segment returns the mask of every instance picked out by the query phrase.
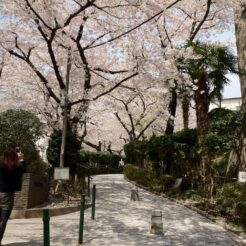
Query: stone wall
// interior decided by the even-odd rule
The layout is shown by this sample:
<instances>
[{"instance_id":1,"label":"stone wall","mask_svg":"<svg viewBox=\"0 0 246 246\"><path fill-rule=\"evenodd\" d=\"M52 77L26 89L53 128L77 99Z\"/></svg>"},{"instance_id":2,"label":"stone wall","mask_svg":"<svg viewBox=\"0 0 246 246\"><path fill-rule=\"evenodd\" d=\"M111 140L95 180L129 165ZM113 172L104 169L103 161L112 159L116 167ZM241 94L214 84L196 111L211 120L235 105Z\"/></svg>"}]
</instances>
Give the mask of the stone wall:
<instances>
[{"instance_id":1,"label":"stone wall","mask_svg":"<svg viewBox=\"0 0 246 246\"><path fill-rule=\"evenodd\" d=\"M47 176L43 176L35 174L27 173L23 174L22 189L20 192L16 192L14 205L14 209L28 209L48 201L49 189L49 180Z\"/></svg>"}]
</instances>

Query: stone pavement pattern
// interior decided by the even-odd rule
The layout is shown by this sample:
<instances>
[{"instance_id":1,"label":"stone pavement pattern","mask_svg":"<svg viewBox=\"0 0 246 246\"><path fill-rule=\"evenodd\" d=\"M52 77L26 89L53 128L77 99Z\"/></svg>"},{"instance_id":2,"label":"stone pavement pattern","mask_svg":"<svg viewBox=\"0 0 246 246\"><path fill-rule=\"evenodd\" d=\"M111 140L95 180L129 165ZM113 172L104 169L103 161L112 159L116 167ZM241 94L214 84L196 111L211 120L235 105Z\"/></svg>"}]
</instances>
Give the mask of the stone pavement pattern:
<instances>
[{"instance_id":1,"label":"stone pavement pattern","mask_svg":"<svg viewBox=\"0 0 246 246\"><path fill-rule=\"evenodd\" d=\"M90 219L91 213L91 209L85 210L85 220L84 241L83 245L102 246L188 246L199 246L212 245L223 246L246 245L246 241L212 223L208 220L195 212L172 202L164 198L159 197L139 188L140 202L130 202L130 193L133 185L124 180L123 175L101 175L94 177L93 181L97 186L96 221ZM42 246L42 219L38 219L18 219L10 220L7 227L5 236L3 241L3 245L10 246ZM51 246L73 245L77 245L78 239L79 212L69 214L55 217L51 217L50 222ZM164 227L164 235L154 235L150 234L150 222L151 212L156 209L162 210Z\"/></svg>"}]
</instances>

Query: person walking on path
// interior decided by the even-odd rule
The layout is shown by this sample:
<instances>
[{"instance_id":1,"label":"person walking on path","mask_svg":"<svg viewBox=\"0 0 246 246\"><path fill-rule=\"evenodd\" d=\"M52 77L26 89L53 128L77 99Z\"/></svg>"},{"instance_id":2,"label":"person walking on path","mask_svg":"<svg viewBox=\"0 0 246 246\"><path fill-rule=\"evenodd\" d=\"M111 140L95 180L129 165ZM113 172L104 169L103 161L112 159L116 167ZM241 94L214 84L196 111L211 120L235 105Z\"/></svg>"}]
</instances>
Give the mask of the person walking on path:
<instances>
[{"instance_id":1,"label":"person walking on path","mask_svg":"<svg viewBox=\"0 0 246 246\"><path fill-rule=\"evenodd\" d=\"M11 212L13 208L15 192L21 190L22 179L22 175L25 171L24 162L24 156L22 152L17 153L15 149L10 149L5 151L0 159L0 246L1 246L1 242L5 231L6 225L10 216Z\"/></svg>"}]
</instances>

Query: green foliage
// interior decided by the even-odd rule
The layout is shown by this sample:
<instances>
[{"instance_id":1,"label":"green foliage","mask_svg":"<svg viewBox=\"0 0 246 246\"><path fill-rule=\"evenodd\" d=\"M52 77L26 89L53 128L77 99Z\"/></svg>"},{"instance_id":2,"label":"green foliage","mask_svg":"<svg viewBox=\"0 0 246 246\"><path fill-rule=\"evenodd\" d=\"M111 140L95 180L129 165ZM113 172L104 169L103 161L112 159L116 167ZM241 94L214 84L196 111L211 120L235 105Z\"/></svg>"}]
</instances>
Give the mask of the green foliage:
<instances>
[{"instance_id":1,"label":"green foliage","mask_svg":"<svg viewBox=\"0 0 246 246\"><path fill-rule=\"evenodd\" d=\"M170 189L174 183L175 182L175 178L171 175L161 175L158 179L159 182L161 182L159 183L163 185L163 190L165 191Z\"/></svg>"},{"instance_id":2,"label":"green foliage","mask_svg":"<svg viewBox=\"0 0 246 246\"><path fill-rule=\"evenodd\" d=\"M173 136L171 135L165 135L163 136L155 137L149 140L149 141L146 146L146 155L150 161L156 162L163 161L167 158L166 157L167 152L172 152L174 148Z\"/></svg>"},{"instance_id":3,"label":"green foliage","mask_svg":"<svg viewBox=\"0 0 246 246\"><path fill-rule=\"evenodd\" d=\"M106 154L101 152L97 152L81 151L80 153L79 162L81 166L82 167L86 166L86 167L90 168L90 173L93 174L100 174L113 173L117 173L121 172L121 171L119 167L119 162L121 158L120 156L112 154Z\"/></svg>"},{"instance_id":4,"label":"green foliage","mask_svg":"<svg viewBox=\"0 0 246 246\"><path fill-rule=\"evenodd\" d=\"M206 72L207 76L207 87L209 90L209 96L210 100L214 98L221 100L222 98L222 91L225 85L229 83L229 79L225 76L230 72L234 73L238 73L237 62L236 58L230 50L226 47L225 47L198 42L191 42L191 41L186 44L187 49L189 46L197 56L195 59L189 59L179 58L177 62L179 70L180 70L189 74L193 80L199 79L202 73Z\"/></svg>"},{"instance_id":5,"label":"green foliage","mask_svg":"<svg viewBox=\"0 0 246 246\"><path fill-rule=\"evenodd\" d=\"M66 167L70 167L70 169L71 173L72 173L76 172L77 168L80 146L80 141L75 137L71 131L67 131L66 143L65 154L64 163ZM60 131L54 131L51 135L49 140L47 152L47 158L49 163L54 167L59 167L62 136L62 132Z\"/></svg>"},{"instance_id":6,"label":"green foliage","mask_svg":"<svg viewBox=\"0 0 246 246\"><path fill-rule=\"evenodd\" d=\"M151 188L156 187L158 183L155 173L152 170L144 168L141 168L135 165L129 164L128 164L124 166L123 171L124 175L130 180L135 182L143 186Z\"/></svg>"},{"instance_id":7,"label":"green foliage","mask_svg":"<svg viewBox=\"0 0 246 246\"><path fill-rule=\"evenodd\" d=\"M244 147L244 140L246 132L245 120L246 120L246 111L232 111L224 109L218 109L214 110L210 113L210 127L209 132L203 139L203 144L208 148L214 170L216 170L219 175L225 175L227 168L229 158L229 154L232 149L239 156L241 155ZM237 169L240 165L240 158L238 158L238 167L236 167L234 171L230 173L233 177L235 174Z\"/></svg>"},{"instance_id":8,"label":"green foliage","mask_svg":"<svg viewBox=\"0 0 246 246\"><path fill-rule=\"evenodd\" d=\"M47 168L47 164L41 159L38 151L36 148L35 144L38 139L43 136L44 132L44 126L37 117L33 114L27 111L19 109L17 110L11 110L13 109L0 113L0 144L0 152L2 153L5 149L12 148L19 146L24 154L25 161L27 166L27 171L33 173L38 173L36 174L44 173Z\"/></svg>"},{"instance_id":9,"label":"green foliage","mask_svg":"<svg viewBox=\"0 0 246 246\"><path fill-rule=\"evenodd\" d=\"M213 168L221 175L224 176L226 174L228 162L229 161L230 151L226 152L225 152L218 156L212 160L212 164Z\"/></svg>"},{"instance_id":10,"label":"green foliage","mask_svg":"<svg viewBox=\"0 0 246 246\"><path fill-rule=\"evenodd\" d=\"M215 108L211 110L208 114L210 122L215 122L219 120L221 120L229 114L233 113L233 111L229 109L223 108Z\"/></svg>"},{"instance_id":11,"label":"green foliage","mask_svg":"<svg viewBox=\"0 0 246 246\"><path fill-rule=\"evenodd\" d=\"M163 163L166 164L172 154L174 159L172 163L173 163L172 171L175 176L178 176L186 174L192 170L197 168L197 165L199 161L198 149L197 140L197 134L195 129L188 129L176 133L172 135L166 135L152 138L148 141L133 141L128 144L124 146L126 157L127 162L132 161L130 162L139 166L143 166L143 159L153 163L154 169L157 163L156 169L158 173L159 167L159 163Z\"/></svg>"},{"instance_id":12,"label":"green foliage","mask_svg":"<svg viewBox=\"0 0 246 246\"><path fill-rule=\"evenodd\" d=\"M40 157L39 153L36 149L35 146L30 146L27 148L23 148L22 150L24 154L25 152L25 161L27 165L27 172L31 173L40 174L45 174L48 168L48 167L47 163L43 161Z\"/></svg>"},{"instance_id":13,"label":"green foliage","mask_svg":"<svg viewBox=\"0 0 246 246\"><path fill-rule=\"evenodd\" d=\"M240 152L241 150L240 142L242 141L246 133L246 127L244 123L246 119L246 111L236 111L218 110L211 113L210 129L208 134L204 137L203 142L208 148L210 152L213 156L220 155L232 149L234 149Z\"/></svg>"},{"instance_id":14,"label":"green foliage","mask_svg":"<svg viewBox=\"0 0 246 246\"><path fill-rule=\"evenodd\" d=\"M126 162L129 163L135 163L140 166L144 165L143 164L143 161L145 158L146 157L147 141L143 141L135 140L128 143L129 144L124 145L124 150L126 157Z\"/></svg>"},{"instance_id":15,"label":"green foliage","mask_svg":"<svg viewBox=\"0 0 246 246\"><path fill-rule=\"evenodd\" d=\"M174 147L174 148L176 155L177 160L188 160L197 162L199 157L198 154L197 134L196 129L187 129L177 132L173 135Z\"/></svg>"},{"instance_id":16,"label":"green foliage","mask_svg":"<svg viewBox=\"0 0 246 246\"><path fill-rule=\"evenodd\" d=\"M170 175L162 175L158 177L157 177L155 172L149 168L142 168L135 165L129 164L128 164L124 166L123 170L124 176L130 180L135 182L138 184L148 188L156 192L162 192L166 191L171 188L175 181L174 177Z\"/></svg>"},{"instance_id":17,"label":"green foliage","mask_svg":"<svg viewBox=\"0 0 246 246\"><path fill-rule=\"evenodd\" d=\"M224 214L228 216L235 217L239 218L240 221L245 222L246 222L246 185L245 183L241 183L235 182L237 183L232 183L224 185L219 191L218 189L217 195L216 202L222 214Z\"/></svg>"},{"instance_id":18,"label":"green foliage","mask_svg":"<svg viewBox=\"0 0 246 246\"><path fill-rule=\"evenodd\" d=\"M200 160L198 144L197 135L196 129L187 129L175 133L173 136L174 147L173 154L175 163L175 167L174 171L176 177L185 176L189 179L193 180L194 178L194 174L200 175L199 174L199 160ZM186 182L189 183L191 182Z\"/></svg>"},{"instance_id":19,"label":"green foliage","mask_svg":"<svg viewBox=\"0 0 246 246\"><path fill-rule=\"evenodd\" d=\"M203 144L208 148L210 155L210 156L214 156L218 154L225 153L223 152L228 151L232 148L232 144L230 140L227 135L219 135L218 133L214 132L209 132L203 139Z\"/></svg>"},{"instance_id":20,"label":"green foliage","mask_svg":"<svg viewBox=\"0 0 246 246\"><path fill-rule=\"evenodd\" d=\"M3 152L7 148L14 148L19 145L22 149L27 146L31 146L35 145L36 141L43 135L44 129L43 125L37 117L33 114L27 111L19 109L17 110L11 110L13 109L0 113L0 152Z\"/></svg>"}]
</instances>

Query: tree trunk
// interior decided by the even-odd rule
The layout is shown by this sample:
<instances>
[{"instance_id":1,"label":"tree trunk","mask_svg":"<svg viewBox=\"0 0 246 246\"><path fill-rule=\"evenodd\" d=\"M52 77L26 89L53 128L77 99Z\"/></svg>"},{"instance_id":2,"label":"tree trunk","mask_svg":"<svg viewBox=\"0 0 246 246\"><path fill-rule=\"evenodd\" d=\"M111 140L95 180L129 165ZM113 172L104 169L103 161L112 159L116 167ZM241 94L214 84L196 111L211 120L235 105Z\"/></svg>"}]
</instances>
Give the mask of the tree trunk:
<instances>
[{"instance_id":1,"label":"tree trunk","mask_svg":"<svg viewBox=\"0 0 246 246\"><path fill-rule=\"evenodd\" d=\"M174 131L174 122L176 114L177 102L177 93L176 91L177 87L177 83L176 83L174 88L171 89L171 101L170 99L168 110L171 117L169 117L166 128L165 133L167 135L172 135ZM171 171L174 166L175 165L172 151L167 151L166 156L166 161L165 159L166 166L165 171L167 174L171 174ZM160 167L159 168L160 170Z\"/></svg>"},{"instance_id":2,"label":"tree trunk","mask_svg":"<svg viewBox=\"0 0 246 246\"><path fill-rule=\"evenodd\" d=\"M196 85L197 85L198 89L195 92L196 113L197 121L197 129L198 141L201 151L201 175L204 181L205 181L208 171L210 160L208 151L206 147L202 143L204 136L208 133L209 127L208 110L209 112L209 92L207 84L207 73L203 72L200 77Z\"/></svg>"},{"instance_id":3,"label":"tree trunk","mask_svg":"<svg viewBox=\"0 0 246 246\"><path fill-rule=\"evenodd\" d=\"M69 85L71 66L71 48L69 48L68 51L67 67L66 80L66 87L62 90L64 102L63 107L63 124L62 139L60 157L60 162L59 166L62 167L64 167L65 152L66 144L67 127L68 119L68 97Z\"/></svg>"},{"instance_id":4,"label":"tree trunk","mask_svg":"<svg viewBox=\"0 0 246 246\"><path fill-rule=\"evenodd\" d=\"M240 70L245 73L246 71L246 22L246 4L241 4L241 8L236 10L235 13L235 24L236 40L239 68ZM242 109L246 109L246 75L240 75L240 79L242 98Z\"/></svg>"},{"instance_id":5,"label":"tree trunk","mask_svg":"<svg viewBox=\"0 0 246 246\"><path fill-rule=\"evenodd\" d=\"M172 116L170 117L169 117L166 127L165 133L166 135L170 135L173 134L174 130L174 119L176 115L177 99L177 94L176 90L177 88L177 84L173 89L172 87L171 94L171 99L169 103L168 109L169 113Z\"/></svg>"},{"instance_id":6,"label":"tree trunk","mask_svg":"<svg viewBox=\"0 0 246 246\"><path fill-rule=\"evenodd\" d=\"M239 9L235 10L235 27L236 41L237 51L238 63L240 71L241 72L246 73L246 19L246 4L241 4L241 6ZM243 151L239 157L235 150L232 150L229 158L227 170L227 175L231 177L235 177L237 174L239 170L239 166L242 158L245 158L246 153ZM241 90L242 100L242 104L241 108L246 111L246 75L241 74L239 75L240 79Z\"/></svg>"},{"instance_id":7,"label":"tree trunk","mask_svg":"<svg viewBox=\"0 0 246 246\"><path fill-rule=\"evenodd\" d=\"M184 96L182 100L182 105L183 121L183 127L184 129L188 129L189 127L189 109L190 105L189 98L186 96Z\"/></svg>"}]
</instances>

